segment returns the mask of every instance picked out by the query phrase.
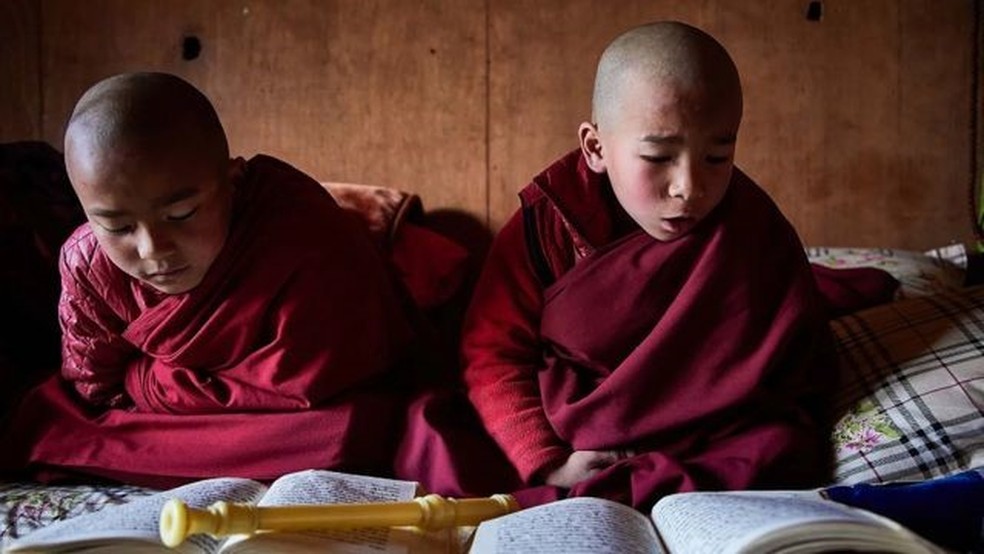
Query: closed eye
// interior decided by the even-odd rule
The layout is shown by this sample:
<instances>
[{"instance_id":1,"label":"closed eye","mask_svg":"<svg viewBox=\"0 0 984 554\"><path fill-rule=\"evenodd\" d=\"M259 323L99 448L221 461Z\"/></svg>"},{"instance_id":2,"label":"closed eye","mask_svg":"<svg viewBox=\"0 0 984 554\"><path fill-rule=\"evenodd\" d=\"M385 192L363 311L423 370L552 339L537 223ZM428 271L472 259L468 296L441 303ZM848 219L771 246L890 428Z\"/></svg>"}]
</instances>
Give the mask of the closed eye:
<instances>
[{"instance_id":1,"label":"closed eye","mask_svg":"<svg viewBox=\"0 0 984 554\"><path fill-rule=\"evenodd\" d=\"M134 229L134 225L127 225L122 227L114 228L110 228L100 225L105 231L111 234L116 235L122 235L130 233Z\"/></svg>"},{"instance_id":2,"label":"closed eye","mask_svg":"<svg viewBox=\"0 0 984 554\"><path fill-rule=\"evenodd\" d=\"M171 215L167 216L167 221L183 221L188 219L192 217L197 211L199 207L196 207L185 213L175 215Z\"/></svg>"},{"instance_id":3,"label":"closed eye","mask_svg":"<svg viewBox=\"0 0 984 554\"><path fill-rule=\"evenodd\" d=\"M711 164L721 164L726 163L730 161L730 156L707 156L706 161Z\"/></svg>"},{"instance_id":4,"label":"closed eye","mask_svg":"<svg viewBox=\"0 0 984 554\"><path fill-rule=\"evenodd\" d=\"M658 164L665 164L669 163L673 161L673 156L666 155L656 156L644 156L646 155L640 157L647 162Z\"/></svg>"}]
</instances>

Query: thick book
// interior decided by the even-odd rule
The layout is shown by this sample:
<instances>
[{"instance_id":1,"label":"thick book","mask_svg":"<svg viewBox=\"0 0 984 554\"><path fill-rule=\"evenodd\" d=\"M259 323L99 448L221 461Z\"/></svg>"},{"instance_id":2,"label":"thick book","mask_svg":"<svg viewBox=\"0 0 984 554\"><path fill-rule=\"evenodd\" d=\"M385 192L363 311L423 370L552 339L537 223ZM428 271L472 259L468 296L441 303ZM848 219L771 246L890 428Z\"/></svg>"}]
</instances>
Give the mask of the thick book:
<instances>
[{"instance_id":1,"label":"thick book","mask_svg":"<svg viewBox=\"0 0 984 554\"><path fill-rule=\"evenodd\" d=\"M218 538L206 534L192 535L174 550L166 548L160 539L160 519L162 508L171 498L178 498L191 507L203 509L219 501L271 506L392 502L405 502L418 496L422 491L417 482L356 475L320 470L308 470L283 476L267 486L257 481L237 478L219 478L200 481L50 525L4 545L3 552L184 552L197 554L263 552L320 552L410 554L448 552L456 552L463 541L455 529L425 532L413 528L393 527L327 531L262 533L253 535Z\"/></svg>"},{"instance_id":2,"label":"thick book","mask_svg":"<svg viewBox=\"0 0 984 554\"><path fill-rule=\"evenodd\" d=\"M470 551L475 554L512 553L536 553L741 554L796 554L820 552L877 552L899 554L936 554L946 552L898 524L875 514L825 499L816 491L697 492L673 494L663 498L654 506L649 516L618 503L596 498L572 498L520 511L483 522L477 529Z\"/></svg>"}]
</instances>

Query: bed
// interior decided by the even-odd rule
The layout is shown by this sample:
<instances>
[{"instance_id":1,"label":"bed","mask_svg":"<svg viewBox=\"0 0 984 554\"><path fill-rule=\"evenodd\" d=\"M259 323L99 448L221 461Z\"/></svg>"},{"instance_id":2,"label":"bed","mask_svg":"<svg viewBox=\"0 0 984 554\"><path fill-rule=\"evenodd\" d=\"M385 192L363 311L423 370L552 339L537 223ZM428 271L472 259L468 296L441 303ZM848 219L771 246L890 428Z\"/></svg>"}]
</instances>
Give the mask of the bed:
<instances>
[{"instance_id":1,"label":"bed","mask_svg":"<svg viewBox=\"0 0 984 554\"><path fill-rule=\"evenodd\" d=\"M897 249L807 247L806 254L812 262L830 267L876 267L886 270L902 283L893 301L832 320L837 350L839 386L833 407L841 416L832 437L836 452L834 483L877 483L904 480L920 480L984 466L984 285L973 285L975 258L961 245L950 245L924 253ZM146 488L91 483L55 486L10 482L0 484L0 541L15 538L56 521L122 503L155 492ZM70 228L80 215L64 205L64 197L52 193L54 180L64 188L63 177L56 172L61 159L51 147L35 144L28 149L0 157L0 167L15 157L24 171L0 173L0 232L14 237L26 220L18 218L16 202L32 204L14 193L27 182L51 184L44 199L48 227ZM339 200L364 214L375 234L391 248L400 238L396 228L401 221L422 216L419 198L383 188L327 184ZM438 293L448 289L448 279L460 282L463 258L457 256L443 264L407 267L436 306L447 299ZM31 282L24 275L0 273L7 290ZM34 233L34 243L54 242L58 233ZM379 201L370 208L357 206L368 190ZM27 224L39 222L35 204Z\"/></svg>"}]
</instances>

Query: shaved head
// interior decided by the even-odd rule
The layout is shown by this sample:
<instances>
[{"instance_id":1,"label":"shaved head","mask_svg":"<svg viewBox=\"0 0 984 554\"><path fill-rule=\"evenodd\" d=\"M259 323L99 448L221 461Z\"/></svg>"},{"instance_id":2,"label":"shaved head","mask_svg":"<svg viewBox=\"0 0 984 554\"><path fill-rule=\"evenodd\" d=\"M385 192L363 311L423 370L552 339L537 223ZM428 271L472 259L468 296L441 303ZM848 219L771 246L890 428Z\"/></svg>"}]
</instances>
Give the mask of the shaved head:
<instances>
[{"instance_id":1,"label":"shaved head","mask_svg":"<svg viewBox=\"0 0 984 554\"><path fill-rule=\"evenodd\" d=\"M105 255L125 274L165 294L185 293L198 285L222 250L231 225L235 187L245 172L243 159L231 160L224 130L211 103L198 89L176 76L162 73L128 73L107 78L93 85L77 102L65 134L65 162L69 178L89 221L89 226Z\"/></svg>"},{"instance_id":2,"label":"shaved head","mask_svg":"<svg viewBox=\"0 0 984 554\"><path fill-rule=\"evenodd\" d=\"M103 163L107 156L122 152L137 155L152 154L184 158L223 167L229 156L228 143L220 121L211 103L198 89L180 78L171 74L146 72L121 74L100 81L85 92L76 105L66 130L65 143L66 156L70 160L82 157L94 163Z\"/></svg>"},{"instance_id":3,"label":"shaved head","mask_svg":"<svg viewBox=\"0 0 984 554\"><path fill-rule=\"evenodd\" d=\"M598 64L593 99L592 121L580 123L578 132L583 158L593 172L606 174L615 197L627 214L653 238L663 241L674 240L688 234L725 198L732 177L737 140L742 114L742 94L739 76L734 63L721 44L705 32L680 22L659 22L634 28L617 37L604 51Z\"/></svg>"},{"instance_id":4,"label":"shaved head","mask_svg":"<svg viewBox=\"0 0 984 554\"><path fill-rule=\"evenodd\" d=\"M632 29L617 37L604 51L598 65L592 102L593 120L602 128L618 124L620 114L628 107L623 105L625 91L631 86L668 87L703 95L718 102L736 102L740 114L742 98L741 86L737 68L726 50L710 35L692 26L677 22L657 22Z\"/></svg>"}]
</instances>

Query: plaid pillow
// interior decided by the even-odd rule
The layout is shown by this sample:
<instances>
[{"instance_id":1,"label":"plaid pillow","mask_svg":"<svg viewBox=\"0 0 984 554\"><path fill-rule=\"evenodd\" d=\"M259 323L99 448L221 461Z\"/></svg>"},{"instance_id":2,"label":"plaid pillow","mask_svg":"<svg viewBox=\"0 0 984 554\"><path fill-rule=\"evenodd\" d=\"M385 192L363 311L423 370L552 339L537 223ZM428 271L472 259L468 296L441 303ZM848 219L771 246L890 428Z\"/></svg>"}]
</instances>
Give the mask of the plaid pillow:
<instances>
[{"instance_id":1,"label":"plaid pillow","mask_svg":"<svg viewBox=\"0 0 984 554\"><path fill-rule=\"evenodd\" d=\"M902 480L920 480L984 465L984 285L887 304L846 316L831 322L837 340L842 384L835 405L843 416L835 427L834 436L836 459L835 481L842 483L875 483Z\"/></svg>"}]
</instances>

